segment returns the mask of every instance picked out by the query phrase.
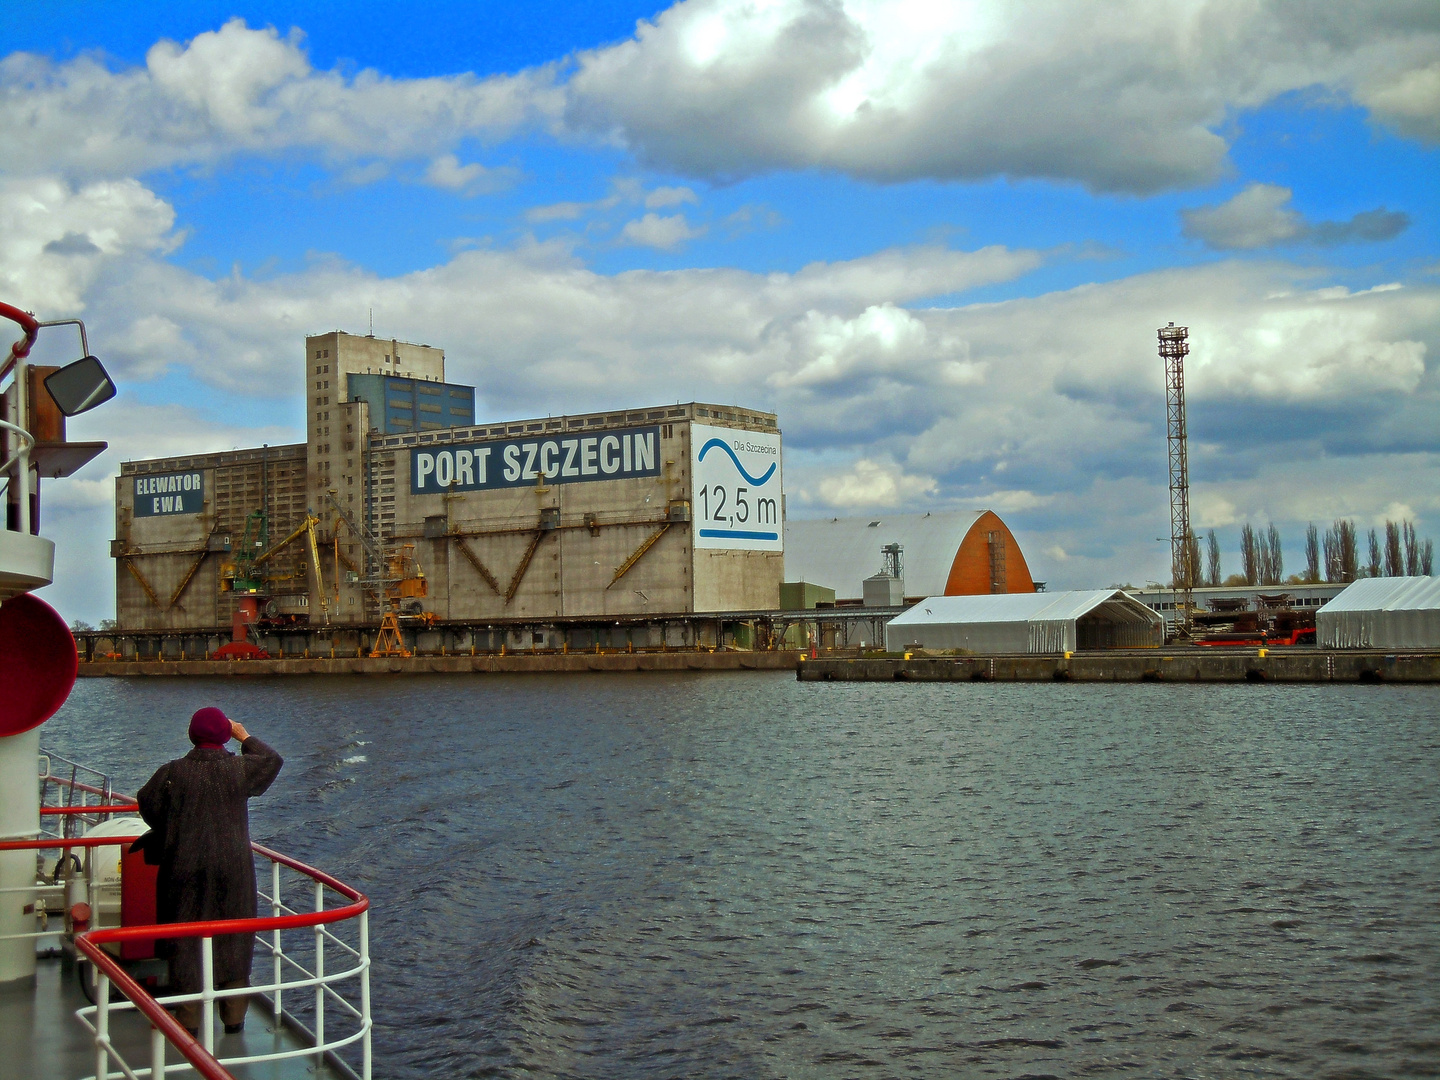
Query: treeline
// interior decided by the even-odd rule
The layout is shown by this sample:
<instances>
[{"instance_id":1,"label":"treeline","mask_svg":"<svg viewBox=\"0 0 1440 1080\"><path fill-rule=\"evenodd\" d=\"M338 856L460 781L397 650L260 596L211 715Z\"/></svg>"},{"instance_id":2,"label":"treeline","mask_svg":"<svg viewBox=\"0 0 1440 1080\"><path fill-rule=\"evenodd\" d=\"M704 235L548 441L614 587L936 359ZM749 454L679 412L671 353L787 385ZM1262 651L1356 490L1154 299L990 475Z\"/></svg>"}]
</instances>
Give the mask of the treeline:
<instances>
[{"instance_id":1,"label":"treeline","mask_svg":"<svg viewBox=\"0 0 1440 1080\"><path fill-rule=\"evenodd\" d=\"M1193 587L1216 586L1274 586L1285 584L1343 583L1367 577L1432 576L1434 545L1428 537L1421 542L1412 520L1386 521L1383 532L1370 528L1363 551L1356 526L1352 520L1336 520L1321 533L1314 523L1307 525L1304 572L1285 577L1281 538L1273 522L1260 532L1246 522L1240 534L1240 572L1227 577L1223 574L1221 549L1215 531L1208 531L1202 556L1200 537L1191 533L1187 567L1182 567L1177 587L1184 587L1184 577L1188 576Z\"/></svg>"}]
</instances>

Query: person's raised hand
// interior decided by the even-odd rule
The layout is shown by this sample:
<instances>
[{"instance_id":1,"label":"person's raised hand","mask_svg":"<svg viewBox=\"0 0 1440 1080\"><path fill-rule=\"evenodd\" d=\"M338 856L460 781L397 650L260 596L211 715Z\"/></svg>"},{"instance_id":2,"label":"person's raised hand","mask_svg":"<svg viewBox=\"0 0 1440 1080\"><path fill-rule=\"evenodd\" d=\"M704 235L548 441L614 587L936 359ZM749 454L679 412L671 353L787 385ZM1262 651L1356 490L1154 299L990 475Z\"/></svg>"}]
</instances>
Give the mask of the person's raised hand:
<instances>
[{"instance_id":1,"label":"person's raised hand","mask_svg":"<svg viewBox=\"0 0 1440 1080\"><path fill-rule=\"evenodd\" d=\"M230 721L231 737L242 743L249 737L249 733L242 724L232 719Z\"/></svg>"}]
</instances>

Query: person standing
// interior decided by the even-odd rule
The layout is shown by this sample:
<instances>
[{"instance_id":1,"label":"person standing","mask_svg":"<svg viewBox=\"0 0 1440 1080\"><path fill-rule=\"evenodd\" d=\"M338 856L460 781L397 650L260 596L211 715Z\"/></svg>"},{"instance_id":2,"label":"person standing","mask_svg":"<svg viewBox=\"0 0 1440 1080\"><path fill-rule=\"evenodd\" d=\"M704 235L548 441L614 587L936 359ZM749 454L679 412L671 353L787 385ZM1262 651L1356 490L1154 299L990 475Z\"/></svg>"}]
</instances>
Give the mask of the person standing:
<instances>
[{"instance_id":1,"label":"person standing","mask_svg":"<svg viewBox=\"0 0 1440 1080\"><path fill-rule=\"evenodd\" d=\"M265 793L278 774L284 761L278 753L216 707L198 709L190 721L189 736L194 748L184 757L162 765L138 793L139 812L152 831L146 842L147 860L157 864L157 923L169 923L256 917L256 881L248 827L248 799ZM248 987L254 946L253 932L218 936L213 939L213 977L215 989ZM200 937L158 940L156 954L169 960L169 994L197 993L204 989ZM219 998L218 1009L227 1034L242 1031L249 996ZM175 1018L194 1034L199 1029L201 1002L190 1002L174 1007ZM240 743L241 753L235 756L224 745L233 737Z\"/></svg>"}]
</instances>

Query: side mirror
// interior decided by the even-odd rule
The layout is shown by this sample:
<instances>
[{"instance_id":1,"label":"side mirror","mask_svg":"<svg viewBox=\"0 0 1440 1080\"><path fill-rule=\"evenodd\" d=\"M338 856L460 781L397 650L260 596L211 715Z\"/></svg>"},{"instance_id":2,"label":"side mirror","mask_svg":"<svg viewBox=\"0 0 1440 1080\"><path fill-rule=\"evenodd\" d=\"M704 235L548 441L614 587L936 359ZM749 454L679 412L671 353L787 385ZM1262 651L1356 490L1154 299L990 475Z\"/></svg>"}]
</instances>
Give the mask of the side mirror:
<instances>
[{"instance_id":1,"label":"side mirror","mask_svg":"<svg viewBox=\"0 0 1440 1080\"><path fill-rule=\"evenodd\" d=\"M44 385L60 411L68 417L78 415L102 404L115 396L116 388L98 359L93 356L87 356L52 373L44 379Z\"/></svg>"}]
</instances>

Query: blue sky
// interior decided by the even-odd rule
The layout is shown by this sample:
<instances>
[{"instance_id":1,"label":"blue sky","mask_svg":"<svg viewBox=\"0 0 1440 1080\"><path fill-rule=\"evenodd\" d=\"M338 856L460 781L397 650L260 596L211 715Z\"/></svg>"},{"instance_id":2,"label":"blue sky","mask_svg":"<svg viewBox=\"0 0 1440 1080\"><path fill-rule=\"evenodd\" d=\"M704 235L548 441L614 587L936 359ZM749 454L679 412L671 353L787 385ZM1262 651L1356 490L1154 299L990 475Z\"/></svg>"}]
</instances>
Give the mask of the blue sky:
<instances>
[{"instance_id":1,"label":"blue sky","mask_svg":"<svg viewBox=\"0 0 1440 1080\"><path fill-rule=\"evenodd\" d=\"M0 185L0 285L6 298L54 318L81 314L122 385L122 399L74 426L115 448L79 477L47 489L47 513L73 537L53 599L69 616L105 617L113 476L120 459L302 438L298 360L305 332L364 329L445 346L453 379L477 384L480 412L498 418L664 400L722 398L778 411L792 515L994 507L1016 528L1037 575L1063 587L1160 577L1166 572L1164 410L1153 329L1171 319L1193 327L1191 399L1196 518L1231 550L1242 523L1276 521L1295 569L1305 522L1353 516L1363 528L1400 514L1436 531L1435 353L1440 346L1440 9L1428 4L1117 3L1098 5L691 0L675 6L431 4L423 16L385 4L46 4L4 8Z\"/></svg>"}]
</instances>

